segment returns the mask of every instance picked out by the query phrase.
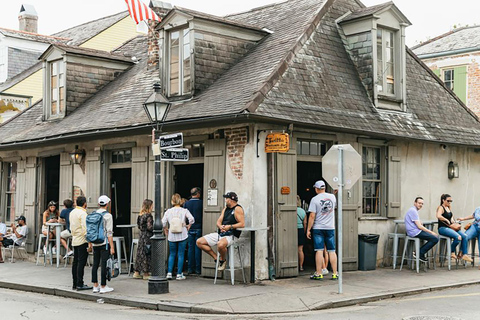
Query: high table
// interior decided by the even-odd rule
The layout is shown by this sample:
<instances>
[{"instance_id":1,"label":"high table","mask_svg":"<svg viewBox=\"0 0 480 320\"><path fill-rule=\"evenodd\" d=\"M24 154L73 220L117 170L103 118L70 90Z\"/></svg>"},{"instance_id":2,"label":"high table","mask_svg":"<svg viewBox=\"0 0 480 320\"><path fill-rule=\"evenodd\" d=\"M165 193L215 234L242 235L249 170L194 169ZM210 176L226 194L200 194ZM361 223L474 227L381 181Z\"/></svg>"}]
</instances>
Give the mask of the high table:
<instances>
[{"instance_id":1,"label":"high table","mask_svg":"<svg viewBox=\"0 0 480 320\"><path fill-rule=\"evenodd\" d=\"M59 266L60 260L59 262L61 245L60 242L60 235L65 224L63 223L49 223L47 222L46 224L49 228L48 232L50 232L52 228L55 228L56 232L55 231L56 241L56 260L57 268L59 268ZM48 239L48 234L47 232L47 237Z\"/></svg>"},{"instance_id":2,"label":"high table","mask_svg":"<svg viewBox=\"0 0 480 320\"><path fill-rule=\"evenodd\" d=\"M247 227L243 228L238 228L237 230L250 232L251 240L251 255L250 262L251 266L250 275L250 281L251 283L255 283L255 235L256 231L262 231L267 230L270 228L268 227Z\"/></svg>"}]
</instances>

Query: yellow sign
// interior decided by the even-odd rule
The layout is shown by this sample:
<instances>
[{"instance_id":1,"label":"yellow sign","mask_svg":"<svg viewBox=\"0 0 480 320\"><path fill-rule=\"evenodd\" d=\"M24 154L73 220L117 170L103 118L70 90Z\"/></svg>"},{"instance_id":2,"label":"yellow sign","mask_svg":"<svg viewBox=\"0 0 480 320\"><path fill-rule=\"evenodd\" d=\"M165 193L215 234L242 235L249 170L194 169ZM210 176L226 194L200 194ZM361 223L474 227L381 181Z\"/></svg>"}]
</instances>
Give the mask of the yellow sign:
<instances>
[{"instance_id":1,"label":"yellow sign","mask_svg":"<svg viewBox=\"0 0 480 320\"><path fill-rule=\"evenodd\" d=\"M290 188L288 186L285 186L281 187L281 194L284 195L289 195L290 193Z\"/></svg>"},{"instance_id":2,"label":"yellow sign","mask_svg":"<svg viewBox=\"0 0 480 320\"><path fill-rule=\"evenodd\" d=\"M266 136L265 145L265 153L284 152L288 152L290 143L289 142L289 137L288 133L271 133Z\"/></svg>"}]
</instances>

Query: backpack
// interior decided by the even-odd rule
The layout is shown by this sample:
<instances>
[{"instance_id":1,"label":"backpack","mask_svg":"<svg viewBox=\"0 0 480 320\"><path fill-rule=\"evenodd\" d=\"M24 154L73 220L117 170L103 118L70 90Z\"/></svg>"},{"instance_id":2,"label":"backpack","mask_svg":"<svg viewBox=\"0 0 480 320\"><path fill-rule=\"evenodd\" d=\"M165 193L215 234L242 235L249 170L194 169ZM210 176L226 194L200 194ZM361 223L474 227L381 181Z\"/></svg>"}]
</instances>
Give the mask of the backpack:
<instances>
[{"instance_id":1,"label":"backpack","mask_svg":"<svg viewBox=\"0 0 480 320\"><path fill-rule=\"evenodd\" d=\"M106 279L109 281L111 281L111 279L117 277L119 274L119 267L118 260L115 259L113 255L112 255L107 259L105 273L106 271Z\"/></svg>"},{"instance_id":2,"label":"backpack","mask_svg":"<svg viewBox=\"0 0 480 320\"><path fill-rule=\"evenodd\" d=\"M104 225L104 214L108 211L100 212L95 211L86 216L86 223L87 231L86 238L87 242L90 242L96 244L100 244L104 242L106 238L106 233Z\"/></svg>"},{"instance_id":3,"label":"backpack","mask_svg":"<svg viewBox=\"0 0 480 320\"><path fill-rule=\"evenodd\" d=\"M181 218L177 215L178 216L173 216L169 222L170 227L169 230L170 232L175 233L182 233L183 231L183 222ZM181 217L181 212L180 215Z\"/></svg>"}]
</instances>

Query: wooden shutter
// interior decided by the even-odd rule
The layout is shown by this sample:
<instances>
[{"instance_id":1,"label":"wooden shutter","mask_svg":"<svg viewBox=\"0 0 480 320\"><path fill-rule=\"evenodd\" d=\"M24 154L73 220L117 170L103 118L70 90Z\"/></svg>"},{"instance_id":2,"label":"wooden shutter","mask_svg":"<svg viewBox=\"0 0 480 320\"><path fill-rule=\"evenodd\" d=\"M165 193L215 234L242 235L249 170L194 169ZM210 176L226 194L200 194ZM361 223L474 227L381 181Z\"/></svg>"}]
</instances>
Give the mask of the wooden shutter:
<instances>
[{"instance_id":1,"label":"wooden shutter","mask_svg":"<svg viewBox=\"0 0 480 320\"><path fill-rule=\"evenodd\" d=\"M466 104L467 102L467 67L465 66L462 66L454 68L454 93L459 97L462 102Z\"/></svg>"},{"instance_id":2,"label":"wooden shutter","mask_svg":"<svg viewBox=\"0 0 480 320\"><path fill-rule=\"evenodd\" d=\"M155 156L153 156L153 153L151 148L149 146L148 157L148 166L147 187L147 198L153 200L154 200L155 186Z\"/></svg>"},{"instance_id":3,"label":"wooden shutter","mask_svg":"<svg viewBox=\"0 0 480 320\"><path fill-rule=\"evenodd\" d=\"M398 148L397 146L388 146L388 178L387 190L388 188L387 197L388 204L387 207L387 215L389 218L400 217L401 215L401 160Z\"/></svg>"},{"instance_id":4,"label":"wooden shutter","mask_svg":"<svg viewBox=\"0 0 480 320\"><path fill-rule=\"evenodd\" d=\"M60 153L60 180L59 205L61 205L65 199L73 199L73 166L71 156L67 153Z\"/></svg>"},{"instance_id":5,"label":"wooden shutter","mask_svg":"<svg viewBox=\"0 0 480 320\"><path fill-rule=\"evenodd\" d=\"M25 210L25 196L26 198L25 189L26 188L25 181L25 176L26 160L20 160L17 164L17 169L16 188L15 203L16 215L19 215L24 214Z\"/></svg>"},{"instance_id":6,"label":"wooden shutter","mask_svg":"<svg viewBox=\"0 0 480 320\"><path fill-rule=\"evenodd\" d=\"M298 250L297 227L297 208L296 204L297 184L297 173L296 150L292 149L286 153L279 153L275 155L275 181L274 190L277 201L275 213L275 253L276 277L290 277L298 275ZM281 194L281 187L290 187L290 194ZM294 147L296 143L292 141Z\"/></svg>"},{"instance_id":7,"label":"wooden shutter","mask_svg":"<svg viewBox=\"0 0 480 320\"><path fill-rule=\"evenodd\" d=\"M203 199L204 199L203 228L203 235L216 231L216 222L218 219L224 206L223 195L225 191L226 143L225 139L218 139L216 140L207 140L205 144L204 169L204 184L203 188L204 192ZM202 255L202 276L213 277L215 269L215 264L212 258L208 255L204 253ZM217 198L216 203L209 203L208 199L209 191L216 192ZM216 188L210 188L210 181L215 178L216 184Z\"/></svg>"},{"instance_id":8,"label":"wooden shutter","mask_svg":"<svg viewBox=\"0 0 480 320\"><path fill-rule=\"evenodd\" d=\"M98 207L97 200L100 195L101 191L101 150L91 150L87 151L86 158L86 187L85 194L87 201L87 207L88 211L94 210Z\"/></svg>"},{"instance_id":9,"label":"wooden shutter","mask_svg":"<svg viewBox=\"0 0 480 320\"><path fill-rule=\"evenodd\" d=\"M439 69L435 69L433 70L432 70L434 74L435 74L440 78L442 78L441 74L441 70Z\"/></svg>"},{"instance_id":10,"label":"wooden shutter","mask_svg":"<svg viewBox=\"0 0 480 320\"><path fill-rule=\"evenodd\" d=\"M131 207L132 215L130 221L132 223L136 223L135 215L140 212L142 205L143 201L146 197L148 193L148 187L149 183L148 178L149 167L148 169L149 148L145 147L132 147L132 172L131 195Z\"/></svg>"},{"instance_id":11,"label":"wooden shutter","mask_svg":"<svg viewBox=\"0 0 480 320\"><path fill-rule=\"evenodd\" d=\"M24 215L27 220L27 224L29 231L26 244L28 252L34 252L35 228L36 220L35 213L37 189L36 190L37 182L37 157L27 157L26 161L25 172L25 194Z\"/></svg>"}]
</instances>

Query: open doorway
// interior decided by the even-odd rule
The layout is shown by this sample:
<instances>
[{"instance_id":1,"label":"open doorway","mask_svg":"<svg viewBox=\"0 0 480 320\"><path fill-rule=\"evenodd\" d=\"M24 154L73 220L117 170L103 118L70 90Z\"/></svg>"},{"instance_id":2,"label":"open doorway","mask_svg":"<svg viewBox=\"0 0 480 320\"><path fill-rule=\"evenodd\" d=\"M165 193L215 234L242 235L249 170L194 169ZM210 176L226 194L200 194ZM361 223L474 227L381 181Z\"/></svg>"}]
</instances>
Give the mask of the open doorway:
<instances>
[{"instance_id":1,"label":"open doorway","mask_svg":"<svg viewBox=\"0 0 480 320\"><path fill-rule=\"evenodd\" d=\"M174 192L180 194L182 198L189 199L190 197L190 190L194 187L198 187L203 188L204 164L202 163L195 164L190 164L174 165Z\"/></svg>"},{"instance_id":2,"label":"open doorway","mask_svg":"<svg viewBox=\"0 0 480 320\"><path fill-rule=\"evenodd\" d=\"M58 204L59 200L60 186L60 155L53 156L44 158L44 170L45 175L44 184L44 189L43 210L45 210L47 205L49 201L54 201Z\"/></svg>"},{"instance_id":3,"label":"open doorway","mask_svg":"<svg viewBox=\"0 0 480 320\"><path fill-rule=\"evenodd\" d=\"M297 193L302 201L302 206L307 214L306 218L308 224L308 207L311 200L316 194L313 186L317 180L322 179L322 167L321 162L297 161ZM305 256L304 265L305 272L312 273L315 268L315 256L313 245L313 241L307 238L303 250Z\"/></svg>"},{"instance_id":4,"label":"open doorway","mask_svg":"<svg viewBox=\"0 0 480 320\"><path fill-rule=\"evenodd\" d=\"M111 212L113 217L114 227L114 235L124 236L127 240L127 232L125 228L117 228L116 225L121 225L130 224L131 214L131 168L110 169L110 184L111 206Z\"/></svg>"}]
</instances>

